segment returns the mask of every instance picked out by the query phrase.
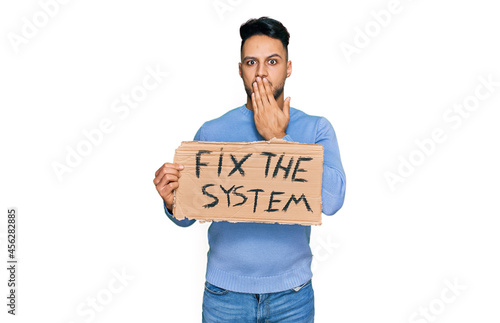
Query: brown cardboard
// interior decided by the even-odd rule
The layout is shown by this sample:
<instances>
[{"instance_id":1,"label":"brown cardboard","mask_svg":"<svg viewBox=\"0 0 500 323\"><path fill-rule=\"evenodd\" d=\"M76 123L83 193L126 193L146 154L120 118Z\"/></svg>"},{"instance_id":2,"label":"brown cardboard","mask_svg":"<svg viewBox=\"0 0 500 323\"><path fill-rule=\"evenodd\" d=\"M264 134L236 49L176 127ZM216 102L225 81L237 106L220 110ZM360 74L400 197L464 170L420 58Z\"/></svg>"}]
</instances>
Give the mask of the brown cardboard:
<instances>
[{"instance_id":1,"label":"brown cardboard","mask_svg":"<svg viewBox=\"0 0 500 323\"><path fill-rule=\"evenodd\" d=\"M312 225L320 225L322 210L321 198L323 155L323 146L318 144L301 144L278 139L269 141L247 142L216 142L198 141L182 142L175 152L174 162L184 165L179 182L179 188L175 190L173 213L177 219L194 219L206 221L255 222Z\"/></svg>"}]
</instances>

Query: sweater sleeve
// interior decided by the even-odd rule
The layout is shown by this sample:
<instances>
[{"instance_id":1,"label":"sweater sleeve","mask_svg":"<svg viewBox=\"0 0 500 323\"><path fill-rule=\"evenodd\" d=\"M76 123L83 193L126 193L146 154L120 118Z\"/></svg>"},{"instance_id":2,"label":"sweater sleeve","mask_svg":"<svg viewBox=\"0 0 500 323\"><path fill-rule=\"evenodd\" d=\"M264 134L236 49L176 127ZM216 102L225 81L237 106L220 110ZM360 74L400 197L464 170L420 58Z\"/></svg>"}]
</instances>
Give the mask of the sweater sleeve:
<instances>
[{"instance_id":1,"label":"sweater sleeve","mask_svg":"<svg viewBox=\"0 0 500 323\"><path fill-rule=\"evenodd\" d=\"M323 145L324 149L323 171L322 182L322 210L325 215L334 215L342 206L344 201L346 184L346 179L343 167L341 161L337 138L334 130L331 124L326 118L322 117L319 121L317 131L316 143Z\"/></svg>"},{"instance_id":2,"label":"sweater sleeve","mask_svg":"<svg viewBox=\"0 0 500 323\"><path fill-rule=\"evenodd\" d=\"M164 210L168 218L172 221L177 225L181 227L186 227L190 226L194 223L197 221L194 219L188 220L190 219L184 218L183 220L179 220L175 218L171 212L167 209L165 203L163 203L164 205ZM194 141L198 141L201 140L202 125L199 129L194 137Z\"/></svg>"},{"instance_id":3,"label":"sweater sleeve","mask_svg":"<svg viewBox=\"0 0 500 323\"><path fill-rule=\"evenodd\" d=\"M316 138L315 143L323 145L324 149L323 171L322 180L322 212L327 215L334 215L342 206L344 201L346 182L344 170L341 162L337 139L333 127L327 119L323 117L321 117L318 122L316 133ZM294 141L292 137L288 134L281 139L288 141Z\"/></svg>"}]
</instances>

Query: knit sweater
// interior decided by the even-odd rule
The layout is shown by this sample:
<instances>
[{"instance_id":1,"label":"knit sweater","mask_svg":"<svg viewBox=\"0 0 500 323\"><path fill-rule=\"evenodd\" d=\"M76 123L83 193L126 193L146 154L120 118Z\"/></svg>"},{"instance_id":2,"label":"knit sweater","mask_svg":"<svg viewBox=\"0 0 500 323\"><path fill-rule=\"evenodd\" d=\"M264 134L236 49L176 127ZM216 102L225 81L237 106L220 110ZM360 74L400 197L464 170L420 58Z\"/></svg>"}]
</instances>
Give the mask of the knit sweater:
<instances>
[{"instance_id":1,"label":"knit sweater","mask_svg":"<svg viewBox=\"0 0 500 323\"><path fill-rule=\"evenodd\" d=\"M312 276L311 266L312 256L309 244L311 227L304 225L257 223L232 223L225 221L211 222L208 232L209 251L207 255L206 279L209 283L231 291L247 293L269 293L287 290L307 282ZM345 193L345 176L340 157L337 140L333 127L326 118L309 115L297 109L290 107L290 119L284 140L310 144L321 144L324 148L324 157L322 181L322 212L327 215L332 215L342 207ZM205 122L195 135L194 141L202 141L247 142L265 140L258 132L255 126L253 111L247 109L246 104L228 112L216 119ZM166 214L175 224L185 227L192 225L196 220L178 220L164 207Z\"/></svg>"}]
</instances>

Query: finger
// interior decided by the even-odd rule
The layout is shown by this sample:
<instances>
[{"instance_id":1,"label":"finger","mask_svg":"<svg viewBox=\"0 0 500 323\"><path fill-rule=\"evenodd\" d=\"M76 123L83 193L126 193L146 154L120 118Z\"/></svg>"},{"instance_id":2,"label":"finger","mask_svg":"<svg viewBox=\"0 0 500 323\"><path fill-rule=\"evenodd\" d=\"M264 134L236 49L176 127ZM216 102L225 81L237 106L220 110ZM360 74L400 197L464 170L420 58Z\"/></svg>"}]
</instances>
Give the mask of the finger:
<instances>
[{"instance_id":1,"label":"finger","mask_svg":"<svg viewBox=\"0 0 500 323\"><path fill-rule=\"evenodd\" d=\"M258 106L257 105L255 96L255 92L252 92L251 98L252 102L253 110L254 110L254 114L258 114L259 112Z\"/></svg>"},{"instance_id":2,"label":"finger","mask_svg":"<svg viewBox=\"0 0 500 323\"><path fill-rule=\"evenodd\" d=\"M162 176L158 182L157 181L156 187L157 191L161 193L161 191L163 191L165 187L168 183L168 177L167 179L164 175L163 178Z\"/></svg>"},{"instance_id":3,"label":"finger","mask_svg":"<svg viewBox=\"0 0 500 323\"><path fill-rule=\"evenodd\" d=\"M254 89L256 105L258 110L259 110L264 107L263 106L260 92L258 86L257 82L254 82Z\"/></svg>"},{"instance_id":4,"label":"finger","mask_svg":"<svg viewBox=\"0 0 500 323\"><path fill-rule=\"evenodd\" d=\"M157 190L162 196L165 195L165 196L172 192L172 186L176 186L176 184L178 188L178 179L175 175L166 174L160 181L156 186Z\"/></svg>"},{"instance_id":5,"label":"finger","mask_svg":"<svg viewBox=\"0 0 500 323\"><path fill-rule=\"evenodd\" d=\"M179 183L177 182L171 182L166 185L158 190L159 193L162 198L167 199L172 193L173 195L173 191L179 187Z\"/></svg>"},{"instance_id":6,"label":"finger","mask_svg":"<svg viewBox=\"0 0 500 323\"><path fill-rule=\"evenodd\" d=\"M263 105L267 105L265 104L269 102L269 101L267 97L265 87L264 89L264 84L262 78L258 77L257 79L257 83L259 92Z\"/></svg>"},{"instance_id":7,"label":"finger","mask_svg":"<svg viewBox=\"0 0 500 323\"><path fill-rule=\"evenodd\" d=\"M165 192L168 192L167 195L172 194L174 190L178 189L179 185L179 183L177 182L172 182L168 184L166 189Z\"/></svg>"},{"instance_id":8,"label":"finger","mask_svg":"<svg viewBox=\"0 0 500 323\"><path fill-rule=\"evenodd\" d=\"M159 176L158 175L162 169L167 168L171 168L179 170L181 170L185 167L183 165L175 163L165 163L155 172L155 176Z\"/></svg>"},{"instance_id":9,"label":"finger","mask_svg":"<svg viewBox=\"0 0 500 323\"><path fill-rule=\"evenodd\" d=\"M165 163L155 172L155 176L157 176L160 172L160 171L166 167L174 167L174 164L170 163Z\"/></svg>"},{"instance_id":10,"label":"finger","mask_svg":"<svg viewBox=\"0 0 500 323\"><path fill-rule=\"evenodd\" d=\"M275 101L274 96L272 91L272 87L270 83L267 79L266 77L263 82L265 91L266 91L267 99L270 103L274 101Z\"/></svg>"},{"instance_id":11,"label":"finger","mask_svg":"<svg viewBox=\"0 0 500 323\"><path fill-rule=\"evenodd\" d=\"M166 162L168 163L165 163L159 168L155 174L157 174L159 173L161 169L166 168L173 168L179 170L181 170L185 167L181 164L173 163Z\"/></svg>"},{"instance_id":12,"label":"finger","mask_svg":"<svg viewBox=\"0 0 500 323\"><path fill-rule=\"evenodd\" d=\"M157 184L161 184L159 183L163 182L165 186L167 184L170 182L177 182L179 179L178 175L170 174L166 173L163 177L160 178L158 177L155 179Z\"/></svg>"},{"instance_id":13,"label":"finger","mask_svg":"<svg viewBox=\"0 0 500 323\"><path fill-rule=\"evenodd\" d=\"M171 168L164 168L160 170L156 176L153 181L156 186L161 180L165 175L175 176L177 179L181 177L181 173L177 169Z\"/></svg>"}]
</instances>

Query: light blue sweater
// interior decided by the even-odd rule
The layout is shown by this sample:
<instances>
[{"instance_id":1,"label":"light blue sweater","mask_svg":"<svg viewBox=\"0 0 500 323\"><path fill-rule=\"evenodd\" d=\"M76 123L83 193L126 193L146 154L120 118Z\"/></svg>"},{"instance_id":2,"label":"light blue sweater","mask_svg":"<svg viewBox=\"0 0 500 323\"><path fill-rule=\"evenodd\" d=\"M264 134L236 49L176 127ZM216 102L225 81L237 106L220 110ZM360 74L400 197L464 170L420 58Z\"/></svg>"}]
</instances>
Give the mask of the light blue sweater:
<instances>
[{"instance_id":1,"label":"light blue sweater","mask_svg":"<svg viewBox=\"0 0 500 323\"><path fill-rule=\"evenodd\" d=\"M311 268L312 256L309 244L311 227L299 225L256 223L230 223L222 220L221 222L212 222L208 230L208 240L210 248L207 257L206 279L209 283L231 291L249 293L269 293L287 290L307 282L312 276ZM282 139L302 143L324 145L324 160L322 182L322 210L325 215L332 215L342 207L345 193L345 176L340 157L337 140L333 127L326 118L308 115L298 109L290 108L290 120L286 131L287 135ZM246 104L228 112L219 118L204 123L194 137L194 141L211 141L246 142L264 140L255 127L253 111L247 109ZM195 220L176 220L165 206L166 215L176 224L185 227L190 226Z\"/></svg>"}]
</instances>

